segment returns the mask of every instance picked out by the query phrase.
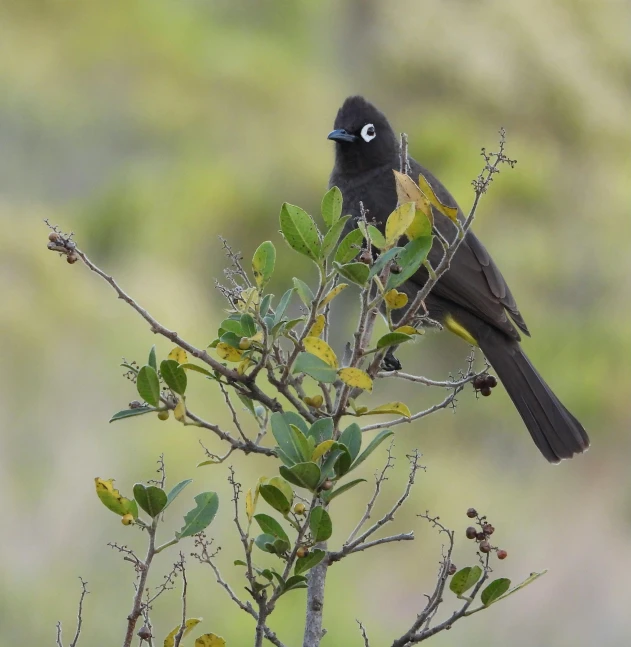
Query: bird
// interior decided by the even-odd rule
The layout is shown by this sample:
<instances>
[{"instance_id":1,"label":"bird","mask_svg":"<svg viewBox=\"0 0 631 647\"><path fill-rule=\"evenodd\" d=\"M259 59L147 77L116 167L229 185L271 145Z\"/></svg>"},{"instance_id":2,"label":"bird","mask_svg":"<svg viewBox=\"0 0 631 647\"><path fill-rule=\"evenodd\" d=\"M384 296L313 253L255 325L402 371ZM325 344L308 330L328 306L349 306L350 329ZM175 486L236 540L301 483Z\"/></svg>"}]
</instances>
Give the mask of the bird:
<instances>
[{"instance_id":1,"label":"bird","mask_svg":"<svg viewBox=\"0 0 631 647\"><path fill-rule=\"evenodd\" d=\"M449 269L439 280L425 301L428 317L480 348L503 385L526 426L536 446L549 462L556 463L586 451L591 443L583 426L566 408L543 379L521 348L521 333L530 336L529 330L504 277L480 240L469 230L453 258ZM335 144L335 160L328 187L338 186L343 196L343 213L351 215L346 227L355 227L363 208L367 211L369 220L383 232L387 218L397 205L397 194L393 170L400 170L400 143L386 116L362 96L349 96L336 114L333 131L327 135ZM463 221L464 215L451 194L433 174L410 156L408 173L415 181L422 173L442 204L458 208L458 218ZM406 293L411 300L427 279L427 271L422 268L398 289ZM450 240L455 228L447 217L433 207L434 227ZM435 268L442 258L443 250L435 239L427 259Z\"/></svg>"}]
</instances>

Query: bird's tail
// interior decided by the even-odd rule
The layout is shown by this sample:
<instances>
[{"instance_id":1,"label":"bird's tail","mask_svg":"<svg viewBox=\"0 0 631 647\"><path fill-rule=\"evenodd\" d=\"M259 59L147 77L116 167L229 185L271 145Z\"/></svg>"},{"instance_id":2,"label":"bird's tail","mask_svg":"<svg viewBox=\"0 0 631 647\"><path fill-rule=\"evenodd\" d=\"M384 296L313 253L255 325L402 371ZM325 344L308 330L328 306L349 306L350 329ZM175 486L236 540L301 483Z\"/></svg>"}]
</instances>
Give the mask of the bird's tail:
<instances>
[{"instance_id":1,"label":"bird's tail","mask_svg":"<svg viewBox=\"0 0 631 647\"><path fill-rule=\"evenodd\" d=\"M563 405L535 369L517 341L510 340L497 331L491 331L478 341L482 350L497 374L522 418L536 445L547 460L555 464L565 458L571 458L574 454L586 451L590 444L589 437L581 424Z\"/></svg>"}]
</instances>

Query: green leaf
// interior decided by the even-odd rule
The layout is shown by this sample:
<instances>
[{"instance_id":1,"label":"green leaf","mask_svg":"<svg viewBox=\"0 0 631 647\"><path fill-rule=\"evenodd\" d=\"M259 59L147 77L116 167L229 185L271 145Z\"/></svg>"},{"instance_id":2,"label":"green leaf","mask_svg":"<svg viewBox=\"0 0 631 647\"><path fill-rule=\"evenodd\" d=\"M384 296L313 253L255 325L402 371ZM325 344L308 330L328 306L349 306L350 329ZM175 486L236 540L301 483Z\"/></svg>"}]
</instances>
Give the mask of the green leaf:
<instances>
[{"instance_id":1,"label":"green leaf","mask_svg":"<svg viewBox=\"0 0 631 647\"><path fill-rule=\"evenodd\" d=\"M276 251L274 246L269 240L260 244L253 256L252 263L252 270L257 286L261 289L267 284L271 277L274 270L276 255Z\"/></svg>"},{"instance_id":2,"label":"green leaf","mask_svg":"<svg viewBox=\"0 0 631 647\"><path fill-rule=\"evenodd\" d=\"M241 315L241 319L240 321L245 337L251 337L255 335L257 331L257 328L253 317L249 314L246 313Z\"/></svg>"},{"instance_id":3,"label":"green leaf","mask_svg":"<svg viewBox=\"0 0 631 647\"><path fill-rule=\"evenodd\" d=\"M362 434L361 429L358 424L352 422L342 433L339 438L339 442L344 445L345 445L348 450L352 460L354 461L360 451L362 440Z\"/></svg>"},{"instance_id":4,"label":"green leaf","mask_svg":"<svg viewBox=\"0 0 631 647\"><path fill-rule=\"evenodd\" d=\"M415 274L427 256L432 246L433 236L422 236L411 241L406 244L398 258L398 262L401 267L401 272L397 274L391 273L386 284L386 290L389 290L402 284Z\"/></svg>"},{"instance_id":5,"label":"green leaf","mask_svg":"<svg viewBox=\"0 0 631 647\"><path fill-rule=\"evenodd\" d=\"M156 371L157 371L156 347L157 346L153 345L150 351L147 364L151 367Z\"/></svg>"},{"instance_id":6,"label":"green leaf","mask_svg":"<svg viewBox=\"0 0 631 647\"><path fill-rule=\"evenodd\" d=\"M401 247L395 247L385 252L380 254L380 255L373 264L371 268L369 273L369 277L373 278L372 277L381 273L385 266L389 261L397 258L404 249Z\"/></svg>"},{"instance_id":7,"label":"green leaf","mask_svg":"<svg viewBox=\"0 0 631 647\"><path fill-rule=\"evenodd\" d=\"M294 574L299 575L308 571L322 561L326 554L325 550L317 549L313 549L304 557L297 559L294 569Z\"/></svg>"},{"instance_id":8,"label":"green leaf","mask_svg":"<svg viewBox=\"0 0 631 647\"><path fill-rule=\"evenodd\" d=\"M242 337L238 335L231 331L228 331L221 335L220 340L223 344L227 344L233 348L240 350L240 342Z\"/></svg>"},{"instance_id":9,"label":"green leaf","mask_svg":"<svg viewBox=\"0 0 631 647\"><path fill-rule=\"evenodd\" d=\"M286 422L291 425L295 425L306 436L309 432L309 426L305 421L300 415L293 411L288 411L282 414Z\"/></svg>"},{"instance_id":10,"label":"green leaf","mask_svg":"<svg viewBox=\"0 0 631 647\"><path fill-rule=\"evenodd\" d=\"M327 440L331 440L333 437L333 422L332 418L321 418L312 424L307 434L308 437L312 437L317 445Z\"/></svg>"},{"instance_id":11,"label":"green leaf","mask_svg":"<svg viewBox=\"0 0 631 647\"><path fill-rule=\"evenodd\" d=\"M264 514L258 514L253 516L257 522L263 533L273 535L275 539L279 538L289 543L289 539L286 533L280 524L271 516Z\"/></svg>"},{"instance_id":12,"label":"green leaf","mask_svg":"<svg viewBox=\"0 0 631 647\"><path fill-rule=\"evenodd\" d=\"M215 376L211 372L204 368L198 365L190 363L179 364L180 368L187 370L191 370L198 373L202 374L211 379L216 380Z\"/></svg>"},{"instance_id":13,"label":"green leaf","mask_svg":"<svg viewBox=\"0 0 631 647\"><path fill-rule=\"evenodd\" d=\"M176 532L176 536L179 540L184 537L192 536L204 530L213 520L217 512L219 504L218 495L214 492L205 492L197 495L194 499L196 503L196 507L188 512L184 518L184 525L180 531Z\"/></svg>"},{"instance_id":14,"label":"green leaf","mask_svg":"<svg viewBox=\"0 0 631 647\"><path fill-rule=\"evenodd\" d=\"M192 479L187 479L180 482L173 487L170 491L167 496L167 502L163 509L166 509L183 490L186 487L192 482Z\"/></svg>"},{"instance_id":15,"label":"green leaf","mask_svg":"<svg viewBox=\"0 0 631 647\"><path fill-rule=\"evenodd\" d=\"M500 578L491 582L481 593L481 601L484 606L488 606L499 599L502 596L509 590L511 584L511 580L506 578Z\"/></svg>"},{"instance_id":16,"label":"green leaf","mask_svg":"<svg viewBox=\"0 0 631 647\"><path fill-rule=\"evenodd\" d=\"M259 312L261 317L265 317L269 310L271 305L272 300L274 296L273 294L267 294L262 300L259 307Z\"/></svg>"},{"instance_id":17,"label":"green leaf","mask_svg":"<svg viewBox=\"0 0 631 647\"><path fill-rule=\"evenodd\" d=\"M319 483L321 474L319 466L313 462L304 462L296 464L289 468L283 465L279 469L281 476L294 485L313 491L316 489Z\"/></svg>"},{"instance_id":18,"label":"green leaf","mask_svg":"<svg viewBox=\"0 0 631 647\"><path fill-rule=\"evenodd\" d=\"M321 495L324 501L328 503L338 496L349 490L355 486L362 482L366 482L366 479L357 479L347 483L336 488L331 490L325 491Z\"/></svg>"},{"instance_id":19,"label":"green leaf","mask_svg":"<svg viewBox=\"0 0 631 647\"><path fill-rule=\"evenodd\" d=\"M343 265L334 261L333 264L340 275L349 280L361 286L365 285L368 278L370 270L369 266L363 263L357 262L348 263Z\"/></svg>"},{"instance_id":20,"label":"green leaf","mask_svg":"<svg viewBox=\"0 0 631 647\"><path fill-rule=\"evenodd\" d=\"M294 590L299 589L308 588L306 583L307 579L305 576L295 575L288 578L285 584L283 593L289 592L290 590Z\"/></svg>"},{"instance_id":21,"label":"green leaf","mask_svg":"<svg viewBox=\"0 0 631 647\"><path fill-rule=\"evenodd\" d=\"M173 360L163 360L160 365L160 371L163 379L169 388L181 395L185 393L187 385L187 378L185 370L181 368L177 361Z\"/></svg>"},{"instance_id":22,"label":"green leaf","mask_svg":"<svg viewBox=\"0 0 631 647\"><path fill-rule=\"evenodd\" d=\"M334 468L336 462L342 453L346 452L348 456L347 448L343 448L339 447L336 449L332 449L329 453L326 459L321 467L321 473L320 484L325 480L334 476L335 469Z\"/></svg>"},{"instance_id":23,"label":"green leaf","mask_svg":"<svg viewBox=\"0 0 631 647\"><path fill-rule=\"evenodd\" d=\"M262 551L274 554L276 551L274 546L275 536L268 534L261 534L256 537L254 541L255 545Z\"/></svg>"},{"instance_id":24,"label":"green leaf","mask_svg":"<svg viewBox=\"0 0 631 647\"><path fill-rule=\"evenodd\" d=\"M299 296L302 301L307 307L311 307L312 302L314 298L313 293L307 284L294 276L293 280L294 286Z\"/></svg>"},{"instance_id":25,"label":"green leaf","mask_svg":"<svg viewBox=\"0 0 631 647\"><path fill-rule=\"evenodd\" d=\"M288 467L292 467L297 463L284 453L279 447L275 447L274 451L283 464Z\"/></svg>"},{"instance_id":26,"label":"green leaf","mask_svg":"<svg viewBox=\"0 0 631 647\"><path fill-rule=\"evenodd\" d=\"M111 417L109 421L110 423L114 421L136 416L145 414L156 410L153 407L141 406L134 408L120 411L116 413Z\"/></svg>"},{"instance_id":27,"label":"green leaf","mask_svg":"<svg viewBox=\"0 0 631 647\"><path fill-rule=\"evenodd\" d=\"M306 445L301 444L301 440L297 433L293 430L285 417L279 411L272 414L270 421L272 433L281 450L295 463L300 463L308 460L309 456L303 456L303 450Z\"/></svg>"},{"instance_id":28,"label":"green leaf","mask_svg":"<svg viewBox=\"0 0 631 647\"><path fill-rule=\"evenodd\" d=\"M281 231L287 243L296 251L304 255L317 262L320 258L321 248L320 240L316 225L312 218L302 209L294 205L283 203L280 215L280 225Z\"/></svg>"},{"instance_id":29,"label":"green leaf","mask_svg":"<svg viewBox=\"0 0 631 647\"><path fill-rule=\"evenodd\" d=\"M366 223L361 220L358 224L359 229L362 231L364 237L368 242L368 237L370 237L371 245L379 249L383 249L386 245L385 239L383 235L375 226L371 225L366 225Z\"/></svg>"},{"instance_id":30,"label":"green leaf","mask_svg":"<svg viewBox=\"0 0 631 647\"><path fill-rule=\"evenodd\" d=\"M338 246L334 257L334 261L340 264L346 264L353 260L359 253L363 240L363 233L358 229L354 229L345 236Z\"/></svg>"},{"instance_id":31,"label":"green leaf","mask_svg":"<svg viewBox=\"0 0 631 647\"><path fill-rule=\"evenodd\" d=\"M278 324L281 320L283 316L295 289L296 288L292 288L287 290L281 298L279 305L275 312L274 321L274 325Z\"/></svg>"},{"instance_id":32,"label":"green leaf","mask_svg":"<svg viewBox=\"0 0 631 647\"><path fill-rule=\"evenodd\" d=\"M134 497L138 505L149 515L154 518L163 511L167 504L167 493L162 489L155 486L146 486L140 483L136 483L133 489Z\"/></svg>"},{"instance_id":33,"label":"green leaf","mask_svg":"<svg viewBox=\"0 0 631 647\"><path fill-rule=\"evenodd\" d=\"M287 499L284 493L279 489L273 485L267 484L259 485L259 492L262 497L270 506L284 515L288 514L291 509L291 501Z\"/></svg>"},{"instance_id":34,"label":"green leaf","mask_svg":"<svg viewBox=\"0 0 631 647\"><path fill-rule=\"evenodd\" d=\"M328 540L332 534L332 522L330 516L323 506L317 506L311 509L309 520L309 525L312 537L315 542L320 542Z\"/></svg>"},{"instance_id":35,"label":"green leaf","mask_svg":"<svg viewBox=\"0 0 631 647\"><path fill-rule=\"evenodd\" d=\"M395 346L410 340L413 340L413 336L402 333L396 332L391 332L386 334L379 339L377 343L377 348L384 348L390 346Z\"/></svg>"},{"instance_id":36,"label":"green leaf","mask_svg":"<svg viewBox=\"0 0 631 647\"><path fill-rule=\"evenodd\" d=\"M334 225L340 218L342 210L343 199L341 191L338 187L332 187L323 197L321 205L321 211L323 219L327 226L330 227Z\"/></svg>"},{"instance_id":37,"label":"green leaf","mask_svg":"<svg viewBox=\"0 0 631 647\"><path fill-rule=\"evenodd\" d=\"M244 332L240 320L231 319L227 319L221 322L220 328L227 332L231 332L235 334L239 338L244 337Z\"/></svg>"},{"instance_id":38,"label":"green leaf","mask_svg":"<svg viewBox=\"0 0 631 647\"><path fill-rule=\"evenodd\" d=\"M327 258L336 246L344 228L351 216L345 216L338 220L330 229L325 236L323 240L321 253L323 258Z\"/></svg>"},{"instance_id":39,"label":"green leaf","mask_svg":"<svg viewBox=\"0 0 631 647\"><path fill-rule=\"evenodd\" d=\"M541 572L535 572L531 573L529 577L514 587L503 596L505 598L528 585L540 577L547 573L547 569Z\"/></svg>"},{"instance_id":40,"label":"green leaf","mask_svg":"<svg viewBox=\"0 0 631 647\"><path fill-rule=\"evenodd\" d=\"M160 402L160 386L158 376L156 370L147 365L139 370L136 384L138 393L143 400L149 404L155 407L159 406Z\"/></svg>"},{"instance_id":41,"label":"green leaf","mask_svg":"<svg viewBox=\"0 0 631 647\"><path fill-rule=\"evenodd\" d=\"M466 567L455 573L452 577L450 584L450 590L460 597L465 592L475 585L482 575L482 570L478 565L471 567Z\"/></svg>"},{"instance_id":42,"label":"green leaf","mask_svg":"<svg viewBox=\"0 0 631 647\"><path fill-rule=\"evenodd\" d=\"M337 478L340 478L346 474L351 468L352 463L352 459L349 451L347 447L342 444L339 445L340 452L334 464L334 471Z\"/></svg>"},{"instance_id":43,"label":"green leaf","mask_svg":"<svg viewBox=\"0 0 631 647\"><path fill-rule=\"evenodd\" d=\"M394 434L391 430L381 430L373 439L366 448L359 456L355 461L352 467L354 469L364 462L385 439Z\"/></svg>"},{"instance_id":44,"label":"green leaf","mask_svg":"<svg viewBox=\"0 0 631 647\"><path fill-rule=\"evenodd\" d=\"M310 353L303 352L298 355L293 367L293 373L305 373L319 382L328 383L333 383L337 378L337 374L336 369L332 367L321 359Z\"/></svg>"}]
</instances>

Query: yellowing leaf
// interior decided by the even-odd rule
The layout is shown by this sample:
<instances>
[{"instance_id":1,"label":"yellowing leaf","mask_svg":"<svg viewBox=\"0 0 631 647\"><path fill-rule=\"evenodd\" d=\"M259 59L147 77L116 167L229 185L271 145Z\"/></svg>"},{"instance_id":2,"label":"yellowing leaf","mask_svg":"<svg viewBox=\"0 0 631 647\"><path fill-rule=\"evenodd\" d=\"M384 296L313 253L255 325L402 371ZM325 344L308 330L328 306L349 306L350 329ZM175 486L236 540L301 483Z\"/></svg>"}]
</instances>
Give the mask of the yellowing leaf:
<instances>
[{"instance_id":1,"label":"yellowing leaf","mask_svg":"<svg viewBox=\"0 0 631 647\"><path fill-rule=\"evenodd\" d=\"M432 206L433 206L441 213L449 218L453 221L456 221L458 210L456 207L451 207L444 204L438 199L433 189L425 177L421 174L419 177L419 186L421 190L429 200Z\"/></svg>"},{"instance_id":2,"label":"yellowing leaf","mask_svg":"<svg viewBox=\"0 0 631 647\"><path fill-rule=\"evenodd\" d=\"M324 329L325 325L325 316L322 314L318 314L314 323L309 330L308 336L319 337Z\"/></svg>"},{"instance_id":3,"label":"yellowing leaf","mask_svg":"<svg viewBox=\"0 0 631 647\"><path fill-rule=\"evenodd\" d=\"M196 639L195 643L195 647L225 647L226 643L224 639L212 633L208 633L203 635Z\"/></svg>"},{"instance_id":4,"label":"yellowing leaf","mask_svg":"<svg viewBox=\"0 0 631 647\"><path fill-rule=\"evenodd\" d=\"M255 342L262 343L264 339L264 335L263 331L258 331L254 336L250 337L250 341Z\"/></svg>"},{"instance_id":5,"label":"yellowing leaf","mask_svg":"<svg viewBox=\"0 0 631 647\"><path fill-rule=\"evenodd\" d=\"M370 415L391 413L401 415L407 417L411 417L411 413L408 407L404 403L400 402L392 402L380 406L370 410L363 413L363 415Z\"/></svg>"},{"instance_id":6,"label":"yellowing leaf","mask_svg":"<svg viewBox=\"0 0 631 647\"><path fill-rule=\"evenodd\" d=\"M178 364L183 364L188 363L188 358L187 354L185 350L181 348L176 346L168 355L168 360L174 360L178 362Z\"/></svg>"},{"instance_id":7,"label":"yellowing leaf","mask_svg":"<svg viewBox=\"0 0 631 647\"><path fill-rule=\"evenodd\" d=\"M367 373L357 368L352 368L343 368L338 371L338 374L343 382L352 387L361 389L371 391L373 384L372 380Z\"/></svg>"},{"instance_id":8,"label":"yellowing leaf","mask_svg":"<svg viewBox=\"0 0 631 647\"><path fill-rule=\"evenodd\" d=\"M232 362L238 362L242 360L243 351L235 348L223 342L219 342L216 347L216 351L220 358Z\"/></svg>"},{"instance_id":9,"label":"yellowing leaf","mask_svg":"<svg viewBox=\"0 0 631 647\"><path fill-rule=\"evenodd\" d=\"M95 480L96 494L104 505L113 512L121 516L128 514L132 514L135 520L138 516L138 509L135 500L131 500L121 495L119 491L113 487L114 478L105 480L96 476Z\"/></svg>"},{"instance_id":10,"label":"yellowing leaf","mask_svg":"<svg viewBox=\"0 0 631 647\"><path fill-rule=\"evenodd\" d=\"M245 501L246 513L249 522L253 521L252 520L255 509L252 492L251 487L247 492Z\"/></svg>"},{"instance_id":11,"label":"yellowing leaf","mask_svg":"<svg viewBox=\"0 0 631 647\"><path fill-rule=\"evenodd\" d=\"M164 639L164 647L174 647L175 642L175 638L181 629L181 625L179 625ZM186 636L195 626L201 622L201 619L193 618L185 621L185 628L182 637Z\"/></svg>"},{"instance_id":12,"label":"yellowing leaf","mask_svg":"<svg viewBox=\"0 0 631 647\"><path fill-rule=\"evenodd\" d=\"M408 325L399 327L392 331L409 335L419 335L424 334L424 330L420 330Z\"/></svg>"},{"instance_id":13,"label":"yellowing leaf","mask_svg":"<svg viewBox=\"0 0 631 647\"><path fill-rule=\"evenodd\" d=\"M311 337L307 336L303 341L303 346L307 352L317 357L333 368L338 368L338 363L337 358L331 347L324 341L316 337Z\"/></svg>"},{"instance_id":14,"label":"yellowing leaf","mask_svg":"<svg viewBox=\"0 0 631 647\"><path fill-rule=\"evenodd\" d=\"M385 228L386 245L388 248L393 246L396 242L406 231L413 221L415 214L414 202L409 202L397 207L388 217Z\"/></svg>"},{"instance_id":15,"label":"yellowing leaf","mask_svg":"<svg viewBox=\"0 0 631 647\"><path fill-rule=\"evenodd\" d=\"M303 398L304 403L308 405L317 409L321 407L324 401L322 395L317 395L312 397L307 396Z\"/></svg>"},{"instance_id":16,"label":"yellowing leaf","mask_svg":"<svg viewBox=\"0 0 631 647\"><path fill-rule=\"evenodd\" d=\"M345 283L341 283L328 293L320 303L318 309L321 310L331 301L337 296L349 285Z\"/></svg>"},{"instance_id":17,"label":"yellowing leaf","mask_svg":"<svg viewBox=\"0 0 631 647\"><path fill-rule=\"evenodd\" d=\"M311 457L311 461L316 461L322 457L337 441L331 440L326 440L321 443L315 448Z\"/></svg>"},{"instance_id":18,"label":"yellowing leaf","mask_svg":"<svg viewBox=\"0 0 631 647\"><path fill-rule=\"evenodd\" d=\"M245 313L253 309L259 302L259 298L260 298L258 290L253 287L252 288L248 288L242 291L239 298L236 302L236 306L239 312Z\"/></svg>"},{"instance_id":19,"label":"yellowing leaf","mask_svg":"<svg viewBox=\"0 0 631 647\"><path fill-rule=\"evenodd\" d=\"M387 304L390 309L398 309L404 307L408 302L408 298L407 294L399 292L394 288L386 293L384 297Z\"/></svg>"},{"instance_id":20,"label":"yellowing leaf","mask_svg":"<svg viewBox=\"0 0 631 647\"><path fill-rule=\"evenodd\" d=\"M240 363L237 368L237 373L241 375L243 375L249 366L254 363L249 357L245 357Z\"/></svg>"},{"instance_id":21,"label":"yellowing leaf","mask_svg":"<svg viewBox=\"0 0 631 647\"><path fill-rule=\"evenodd\" d=\"M174 410L174 416L177 421L181 422L185 422L186 418L186 407L183 399L179 399L177 404Z\"/></svg>"}]
</instances>

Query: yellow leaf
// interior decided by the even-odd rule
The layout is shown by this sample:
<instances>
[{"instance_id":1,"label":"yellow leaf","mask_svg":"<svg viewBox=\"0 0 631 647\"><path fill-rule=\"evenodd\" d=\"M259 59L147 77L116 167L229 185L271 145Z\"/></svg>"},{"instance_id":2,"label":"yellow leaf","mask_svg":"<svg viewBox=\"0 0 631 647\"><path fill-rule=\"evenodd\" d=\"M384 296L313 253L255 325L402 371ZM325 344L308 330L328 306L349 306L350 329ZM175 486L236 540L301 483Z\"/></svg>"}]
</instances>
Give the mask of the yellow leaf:
<instances>
[{"instance_id":1,"label":"yellow leaf","mask_svg":"<svg viewBox=\"0 0 631 647\"><path fill-rule=\"evenodd\" d=\"M386 248L392 247L405 232L412 223L415 215L415 208L413 202L408 202L396 208L388 217L385 228Z\"/></svg>"},{"instance_id":2,"label":"yellow leaf","mask_svg":"<svg viewBox=\"0 0 631 647\"><path fill-rule=\"evenodd\" d=\"M322 313L316 316L316 320L309 330L308 336L319 337L324 329L325 323L325 317Z\"/></svg>"},{"instance_id":3,"label":"yellow leaf","mask_svg":"<svg viewBox=\"0 0 631 647\"><path fill-rule=\"evenodd\" d=\"M456 207L451 207L444 204L438 199L433 189L425 177L421 174L419 177L419 186L421 190L429 200L432 206L433 206L441 213L449 218L453 221L456 221L458 210Z\"/></svg>"},{"instance_id":4,"label":"yellow leaf","mask_svg":"<svg viewBox=\"0 0 631 647\"><path fill-rule=\"evenodd\" d=\"M306 351L318 357L330 366L334 368L338 367L337 357L331 347L324 341L316 337L311 337L307 336L303 341L303 345Z\"/></svg>"},{"instance_id":5,"label":"yellow leaf","mask_svg":"<svg viewBox=\"0 0 631 647\"><path fill-rule=\"evenodd\" d=\"M310 461L315 461L322 457L337 441L331 440L326 440L319 444L314 450Z\"/></svg>"},{"instance_id":6,"label":"yellow leaf","mask_svg":"<svg viewBox=\"0 0 631 647\"><path fill-rule=\"evenodd\" d=\"M263 331L259 331L253 336L249 338L251 341L260 343L263 342L264 336Z\"/></svg>"},{"instance_id":7,"label":"yellow leaf","mask_svg":"<svg viewBox=\"0 0 631 647\"><path fill-rule=\"evenodd\" d=\"M386 293L384 297L387 304L390 309L398 309L404 307L408 302L408 298L407 294L399 292L395 289L391 289L390 291Z\"/></svg>"},{"instance_id":8,"label":"yellow leaf","mask_svg":"<svg viewBox=\"0 0 631 647\"><path fill-rule=\"evenodd\" d=\"M178 362L178 364L183 364L188 363L188 358L187 354L185 350L181 348L176 346L168 355L168 360L174 360Z\"/></svg>"},{"instance_id":9,"label":"yellow leaf","mask_svg":"<svg viewBox=\"0 0 631 647\"><path fill-rule=\"evenodd\" d=\"M247 357L242 360L237 368L237 370L238 374L243 375L249 366L254 363L249 357Z\"/></svg>"},{"instance_id":10,"label":"yellow leaf","mask_svg":"<svg viewBox=\"0 0 631 647\"><path fill-rule=\"evenodd\" d=\"M177 635L181 629L181 625L179 625L164 639L164 647L174 647L176 634ZM186 636L196 625L200 623L202 619L192 618L185 621L185 629L182 635L182 637Z\"/></svg>"},{"instance_id":11,"label":"yellow leaf","mask_svg":"<svg viewBox=\"0 0 631 647\"><path fill-rule=\"evenodd\" d=\"M322 301L321 301L318 309L321 310L331 301L337 296L349 285L345 283L340 283L326 295Z\"/></svg>"},{"instance_id":12,"label":"yellow leaf","mask_svg":"<svg viewBox=\"0 0 631 647\"><path fill-rule=\"evenodd\" d=\"M195 647L225 647L226 643L224 639L212 633L208 633L203 635L196 639L195 643Z\"/></svg>"},{"instance_id":13,"label":"yellow leaf","mask_svg":"<svg viewBox=\"0 0 631 647\"><path fill-rule=\"evenodd\" d=\"M252 309L253 310L256 305L258 305L260 296L258 290L253 287L252 288L248 288L242 291L239 298L236 302L236 306L239 312L245 313Z\"/></svg>"},{"instance_id":14,"label":"yellow leaf","mask_svg":"<svg viewBox=\"0 0 631 647\"><path fill-rule=\"evenodd\" d=\"M114 478L105 480L96 476L95 481L96 493L101 501L108 509L121 516L128 514L132 514L137 519L138 513L136 502L121 495L119 491L113 487Z\"/></svg>"},{"instance_id":15,"label":"yellow leaf","mask_svg":"<svg viewBox=\"0 0 631 647\"><path fill-rule=\"evenodd\" d=\"M338 371L338 374L343 382L352 387L361 389L371 391L373 384L372 380L367 373L357 368L343 368Z\"/></svg>"},{"instance_id":16,"label":"yellow leaf","mask_svg":"<svg viewBox=\"0 0 631 647\"><path fill-rule=\"evenodd\" d=\"M429 200L416 183L409 176L394 170L395 180L398 202L402 204L410 201L415 203L415 217L413 222L408 229L406 233L408 238L412 239L424 235L430 235L433 224L433 216Z\"/></svg>"},{"instance_id":17,"label":"yellow leaf","mask_svg":"<svg viewBox=\"0 0 631 647\"><path fill-rule=\"evenodd\" d=\"M391 413L401 415L407 417L411 417L411 413L408 407L404 403L400 402L392 402L380 406L363 413L363 415L369 415Z\"/></svg>"},{"instance_id":18,"label":"yellow leaf","mask_svg":"<svg viewBox=\"0 0 631 647\"><path fill-rule=\"evenodd\" d=\"M246 513L249 522L253 521L252 520L255 509L252 492L251 487L247 492L245 501Z\"/></svg>"},{"instance_id":19,"label":"yellow leaf","mask_svg":"<svg viewBox=\"0 0 631 647\"><path fill-rule=\"evenodd\" d=\"M424 330L419 330L411 326L407 325L396 328L393 332L397 332L410 335L419 335L424 334Z\"/></svg>"},{"instance_id":20,"label":"yellow leaf","mask_svg":"<svg viewBox=\"0 0 631 647\"><path fill-rule=\"evenodd\" d=\"M321 407L324 401L322 395L317 395L312 397L307 396L303 398L304 403L312 407L317 409Z\"/></svg>"},{"instance_id":21,"label":"yellow leaf","mask_svg":"<svg viewBox=\"0 0 631 647\"><path fill-rule=\"evenodd\" d=\"M177 421L181 422L185 422L186 418L186 409L185 404L183 399L179 399L177 404L174 410L174 416Z\"/></svg>"},{"instance_id":22,"label":"yellow leaf","mask_svg":"<svg viewBox=\"0 0 631 647\"><path fill-rule=\"evenodd\" d=\"M238 362L242 360L243 351L235 348L223 342L219 342L216 347L216 351L220 358L232 362Z\"/></svg>"}]
</instances>

